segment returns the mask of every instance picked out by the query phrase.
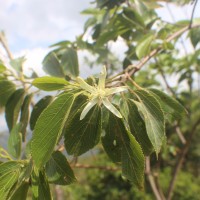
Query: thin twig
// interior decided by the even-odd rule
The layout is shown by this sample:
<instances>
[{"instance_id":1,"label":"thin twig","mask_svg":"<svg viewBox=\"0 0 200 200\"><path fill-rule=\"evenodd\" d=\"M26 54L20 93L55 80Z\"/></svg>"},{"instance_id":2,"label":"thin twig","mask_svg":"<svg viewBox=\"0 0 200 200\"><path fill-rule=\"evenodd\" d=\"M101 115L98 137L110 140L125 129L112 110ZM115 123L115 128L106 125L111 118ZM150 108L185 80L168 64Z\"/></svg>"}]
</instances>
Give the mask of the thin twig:
<instances>
[{"instance_id":1,"label":"thin twig","mask_svg":"<svg viewBox=\"0 0 200 200\"><path fill-rule=\"evenodd\" d=\"M115 81L121 80L126 81L126 78L123 78L126 76L125 73L129 72L129 76L131 76L141 69L149 60L162 50L162 47L160 46L157 48L150 52L150 54L145 57L138 63L137 64L128 66L129 67L116 75L112 77L110 77L110 80ZM196 28L200 27L200 23L196 23L198 24L193 24L190 26L192 27L186 26L174 33L166 39L166 42L169 42L173 40L190 29L192 28Z\"/></svg>"},{"instance_id":2,"label":"thin twig","mask_svg":"<svg viewBox=\"0 0 200 200\"><path fill-rule=\"evenodd\" d=\"M186 144L186 140L177 122L175 122L175 130L179 138L182 143L182 144Z\"/></svg>"},{"instance_id":3,"label":"thin twig","mask_svg":"<svg viewBox=\"0 0 200 200\"><path fill-rule=\"evenodd\" d=\"M185 156L187 153L191 144L191 142L198 126L200 123L200 117L193 126L190 132L190 134L186 143L181 151L180 155L173 172L172 178L170 182L170 184L168 190L167 196L167 200L171 200L172 198L175 185L175 183L178 173L180 170L182 166Z\"/></svg>"},{"instance_id":4,"label":"thin twig","mask_svg":"<svg viewBox=\"0 0 200 200\"><path fill-rule=\"evenodd\" d=\"M153 176L151 172L150 163L150 157L146 157L146 172L150 185L155 197L156 197L156 200L163 200L161 196L157 187L156 188L156 184Z\"/></svg>"},{"instance_id":5,"label":"thin twig","mask_svg":"<svg viewBox=\"0 0 200 200\"><path fill-rule=\"evenodd\" d=\"M101 166L99 166L89 165L76 163L75 165L71 165L72 168L76 168L89 169L96 169L108 171L117 171L121 170L121 168L115 167Z\"/></svg>"}]
</instances>

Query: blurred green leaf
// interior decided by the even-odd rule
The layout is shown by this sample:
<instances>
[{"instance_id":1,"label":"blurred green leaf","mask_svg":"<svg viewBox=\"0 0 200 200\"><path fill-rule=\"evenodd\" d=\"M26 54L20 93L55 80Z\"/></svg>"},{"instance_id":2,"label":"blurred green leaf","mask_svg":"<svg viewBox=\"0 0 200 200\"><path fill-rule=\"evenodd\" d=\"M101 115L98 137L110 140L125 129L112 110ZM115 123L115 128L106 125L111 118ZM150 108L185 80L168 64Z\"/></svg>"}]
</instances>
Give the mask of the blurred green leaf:
<instances>
[{"instance_id":1,"label":"blurred green leaf","mask_svg":"<svg viewBox=\"0 0 200 200\"><path fill-rule=\"evenodd\" d=\"M106 130L106 134L117 135L113 141L113 146L119 146L118 149L118 155L121 159L122 169L122 175L135 184L140 188L143 188L144 182L144 156L141 148L139 144L135 139L133 135L127 130L122 120L122 119L119 118L110 113L109 122L108 128ZM117 149L107 148L106 151L110 157L111 154L113 159L113 153L110 154L110 151L114 151ZM106 135L105 138L106 140Z\"/></svg>"},{"instance_id":2,"label":"blurred green leaf","mask_svg":"<svg viewBox=\"0 0 200 200\"><path fill-rule=\"evenodd\" d=\"M32 185L33 200L52 200L52 196L51 195L48 181L44 171L42 170L43 171L38 171L35 169L32 173L31 179Z\"/></svg>"},{"instance_id":3,"label":"blurred green leaf","mask_svg":"<svg viewBox=\"0 0 200 200\"><path fill-rule=\"evenodd\" d=\"M64 136L65 140L65 147L67 151L68 154L77 156L82 154L86 152L92 148L98 143L100 139L101 129L101 110L99 106L97 105L93 107L85 117L84 119L80 120L80 115L85 105L84 103L84 106L80 105L81 109L76 111L76 113L70 121L65 128Z\"/></svg>"},{"instance_id":4,"label":"blurred green leaf","mask_svg":"<svg viewBox=\"0 0 200 200\"><path fill-rule=\"evenodd\" d=\"M5 115L7 124L10 131L11 131L13 127L16 123L17 122L19 113L24 99L25 91L24 89L19 89L17 90L12 94L7 102L5 110Z\"/></svg>"},{"instance_id":5,"label":"blurred green leaf","mask_svg":"<svg viewBox=\"0 0 200 200\"><path fill-rule=\"evenodd\" d=\"M143 120L138 111L138 109L136 105L132 100L128 99L123 99L120 105L120 109L125 117L128 123L130 130L131 134L134 136L141 146L145 155L147 156L151 154L153 151L153 147L150 140L149 140L146 129L145 124Z\"/></svg>"},{"instance_id":6,"label":"blurred green leaf","mask_svg":"<svg viewBox=\"0 0 200 200\"><path fill-rule=\"evenodd\" d=\"M138 111L142 114L141 118L142 117L145 123L147 133L150 140L154 148L157 155L160 151L162 145L165 138L165 124L164 115L160 105L156 98L148 92L144 90L137 90L133 92L136 94L139 101L134 101L134 102L138 108Z\"/></svg>"},{"instance_id":7,"label":"blurred green leaf","mask_svg":"<svg viewBox=\"0 0 200 200\"><path fill-rule=\"evenodd\" d=\"M0 107L5 106L9 98L15 90L15 84L10 81L6 80L1 80L0 78Z\"/></svg>"},{"instance_id":8,"label":"blurred green leaf","mask_svg":"<svg viewBox=\"0 0 200 200\"><path fill-rule=\"evenodd\" d=\"M162 109L167 116L167 118L170 117L172 121L180 119L187 113L186 109L174 98L173 98L161 91L156 89L149 89L149 90L154 97L159 101L162 108Z\"/></svg>"},{"instance_id":9,"label":"blurred green leaf","mask_svg":"<svg viewBox=\"0 0 200 200\"><path fill-rule=\"evenodd\" d=\"M67 48L63 54L62 55L61 61L61 65L65 73L66 74L70 76L75 77L79 75L79 69L78 56L76 50L72 48Z\"/></svg>"},{"instance_id":10,"label":"blurred green leaf","mask_svg":"<svg viewBox=\"0 0 200 200\"><path fill-rule=\"evenodd\" d=\"M53 98L52 96L46 96L44 97L37 102L33 108L30 119L30 126L31 130L33 130L35 126L37 120L40 115L47 106L52 102Z\"/></svg>"},{"instance_id":11,"label":"blurred green leaf","mask_svg":"<svg viewBox=\"0 0 200 200\"><path fill-rule=\"evenodd\" d=\"M6 69L6 68L2 61L0 59L0 73L4 72Z\"/></svg>"},{"instance_id":12,"label":"blurred green leaf","mask_svg":"<svg viewBox=\"0 0 200 200\"><path fill-rule=\"evenodd\" d=\"M54 52L50 52L44 59L43 62L43 68L46 73L52 76L61 77L65 77L65 75L58 59L55 53Z\"/></svg>"},{"instance_id":13,"label":"blurred green leaf","mask_svg":"<svg viewBox=\"0 0 200 200\"><path fill-rule=\"evenodd\" d=\"M136 49L136 53L139 59L140 59L149 54L150 50L150 46L154 38L154 35L150 34L145 36L139 41L139 43L137 45Z\"/></svg>"},{"instance_id":14,"label":"blurred green leaf","mask_svg":"<svg viewBox=\"0 0 200 200\"><path fill-rule=\"evenodd\" d=\"M32 85L33 85L38 88L45 91L51 91L64 89L65 86L69 85L69 82L62 78L54 77L50 77L46 76L44 77L40 77L33 80Z\"/></svg>"},{"instance_id":15,"label":"blurred green leaf","mask_svg":"<svg viewBox=\"0 0 200 200\"><path fill-rule=\"evenodd\" d=\"M29 183L25 182L21 184L10 198L10 200L25 200L27 199L27 195L29 187Z\"/></svg>"},{"instance_id":16,"label":"blurred green leaf","mask_svg":"<svg viewBox=\"0 0 200 200\"><path fill-rule=\"evenodd\" d=\"M13 59L10 61L10 65L19 73L23 72L22 71L22 68L23 64L26 60L27 59L23 56L15 59Z\"/></svg>"},{"instance_id":17,"label":"blurred green leaf","mask_svg":"<svg viewBox=\"0 0 200 200\"><path fill-rule=\"evenodd\" d=\"M45 169L49 183L52 183L62 185L67 185L72 183L77 180L76 179L72 170L65 156L59 151L55 151L52 155L50 159L46 164Z\"/></svg>"},{"instance_id":18,"label":"blurred green leaf","mask_svg":"<svg viewBox=\"0 0 200 200\"><path fill-rule=\"evenodd\" d=\"M19 123L15 125L11 131L10 136L9 134L8 145L8 150L9 154L13 156L14 158L19 159L21 154L22 137L21 131L22 125L23 124Z\"/></svg>"},{"instance_id":19,"label":"blurred green leaf","mask_svg":"<svg viewBox=\"0 0 200 200\"><path fill-rule=\"evenodd\" d=\"M21 112L20 121L22 125L21 131L22 135L22 139L24 143L25 142L26 134L27 131L26 131L29 121L29 106L30 106L33 95L34 94L28 94L24 99L24 101L21 108Z\"/></svg>"}]
</instances>

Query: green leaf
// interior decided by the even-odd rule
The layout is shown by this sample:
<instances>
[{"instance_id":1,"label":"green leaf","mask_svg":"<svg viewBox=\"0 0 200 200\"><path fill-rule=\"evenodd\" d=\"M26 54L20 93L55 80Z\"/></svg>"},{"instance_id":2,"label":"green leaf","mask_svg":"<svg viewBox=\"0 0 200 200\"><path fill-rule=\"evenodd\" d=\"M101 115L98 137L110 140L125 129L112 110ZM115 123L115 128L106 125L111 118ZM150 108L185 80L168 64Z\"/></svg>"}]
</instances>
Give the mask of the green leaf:
<instances>
[{"instance_id":1,"label":"green leaf","mask_svg":"<svg viewBox=\"0 0 200 200\"><path fill-rule=\"evenodd\" d=\"M104 148L104 149L111 160L116 163L120 163L121 161L122 147L121 149L119 134L117 133L119 133L112 120L112 117L108 122L106 127L105 132L101 138L102 144ZM112 113L108 114L111 115L111 114Z\"/></svg>"},{"instance_id":2,"label":"green leaf","mask_svg":"<svg viewBox=\"0 0 200 200\"><path fill-rule=\"evenodd\" d=\"M1 60L0 61L0 73L4 72L6 69L6 68Z\"/></svg>"},{"instance_id":3,"label":"green leaf","mask_svg":"<svg viewBox=\"0 0 200 200\"><path fill-rule=\"evenodd\" d=\"M142 117L145 123L147 133L150 140L154 148L157 155L160 151L162 145L165 138L165 124L164 115L160 105L156 98L145 90L137 90L133 92L136 94L139 101L134 101L134 102L138 108L139 111L142 115Z\"/></svg>"},{"instance_id":4,"label":"green leaf","mask_svg":"<svg viewBox=\"0 0 200 200\"><path fill-rule=\"evenodd\" d=\"M28 94L25 98L21 108L21 112L20 121L22 125L21 131L22 135L22 139L24 143L26 136L26 130L29 120L29 108L32 98L33 94Z\"/></svg>"},{"instance_id":5,"label":"green leaf","mask_svg":"<svg viewBox=\"0 0 200 200\"><path fill-rule=\"evenodd\" d=\"M60 151L57 151L53 153L50 160L46 163L45 169L49 183L52 183L60 185L67 185L72 183L77 180L76 179L72 170L66 158Z\"/></svg>"},{"instance_id":6,"label":"green leaf","mask_svg":"<svg viewBox=\"0 0 200 200\"><path fill-rule=\"evenodd\" d=\"M39 117L35 126L31 145L31 150L34 163L37 168L41 168L50 158L53 151L61 135L62 131L63 128L68 117L69 113L74 101L75 97L73 94L67 93L63 93L46 108Z\"/></svg>"},{"instance_id":7,"label":"green leaf","mask_svg":"<svg viewBox=\"0 0 200 200\"><path fill-rule=\"evenodd\" d=\"M22 68L23 64L26 60L24 56L20 57L15 59L13 59L10 61L10 65L19 73L23 72L22 71Z\"/></svg>"},{"instance_id":8,"label":"green leaf","mask_svg":"<svg viewBox=\"0 0 200 200\"><path fill-rule=\"evenodd\" d=\"M142 38L142 39L137 45L136 50L136 54L138 57L140 59L149 54L150 50L150 46L154 38L154 35L150 34L151 35L148 35Z\"/></svg>"},{"instance_id":9,"label":"green leaf","mask_svg":"<svg viewBox=\"0 0 200 200\"><path fill-rule=\"evenodd\" d=\"M173 98L161 91L156 89L149 89L149 90L154 97L158 100L165 114L168 119L171 119L172 123L174 120L178 120L182 118L187 112L183 106L175 99Z\"/></svg>"},{"instance_id":10,"label":"green leaf","mask_svg":"<svg viewBox=\"0 0 200 200\"><path fill-rule=\"evenodd\" d=\"M63 68L66 74L70 76L75 77L79 75L79 66L77 52L72 48L68 48L63 54L61 60L61 65Z\"/></svg>"},{"instance_id":11,"label":"green leaf","mask_svg":"<svg viewBox=\"0 0 200 200\"><path fill-rule=\"evenodd\" d=\"M30 119L30 129L33 130L35 126L37 120L40 115L45 108L52 102L53 98L52 96L45 96L36 103L32 111Z\"/></svg>"},{"instance_id":12,"label":"green leaf","mask_svg":"<svg viewBox=\"0 0 200 200\"><path fill-rule=\"evenodd\" d=\"M51 52L44 58L43 63L43 68L46 73L52 76L61 77L65 77L63 70L55 53L53 52Z\"/></svg>"},{"instance_id":13,"label":"green leaf","mask_svg":"<svg viewBox=\"0 0 200 200\"><path fill-rule=\"evenodd\" d=\"M72 120L69 122L65 128L64 136L65 138L65 147L67 151L68 154L77 156L82 154L86 152L92 148L98 143L100 139L101 129L101 110L99 106L97 105L93 107L85 117L85 118L80 121L80 115L85 105L85 103L81 108L74 116Z\"/></svg>"},{"instance_id":14,"label":"green leaf","mask_svg":"<svg viewBox=\"0 0 200 200\"><path fill-rule=\"evenodd\" d=\"M29 183L25 182L23 183L22 183L11 197L10 200L25 200L27 199L27 195L29 187Z\"/></svg>"},{"instance_id":15,"label":"green leaf","mask_svg":"<svg viewBox=\"0 0 200 200\"><path fill-rule=\"evenodd\" d=\"M33 85L38 88L45 91L49 91L60 90L65 88L65 86L69 85L69 82L62 78L54 77L50 77L47 76L43 77L37 78L32 82L32 86Z\"/></svg>"},{"instance_id":16,"label":"green leaf","mask_svg":"<svg viewBox=\"0 0 200 200\"><path fill-rule=\"evenodd\" d=\"M32 174L31 179L32 184L31 187L32 187L33 199L38 200L52 200L52 196L51 195L48 181L44 172L45 171L38 171L35 169Z\"/></svg>"},{"instance_id":17,"label":"green leaf","mask_svg":"<svg viewBox=\"0 0 200 200\"><path fill-rule=\"evenodd\" d=\"M192 44L195 49L198 44L199 44L200 40L200 28L194 28L196 29L191 29L189 33L189 36Z\"/></svg>"},{"instance_id":18,"label":"green leaf","mask_svg":"<svg viewBox=\"0 0 200 200\"><path fill-rule=\"evenodd\" d=\"M118 156L121 157L117 160L121 159L122 169L122 174L129 180L135 184L140 188L142 188L144 183L144 156L141 148L139 144L135 139L133 135L127 130L124 124L122 119L118 118L112 114L110 113L108 128L106 130L106 134L113 135L112 137L116 140L112 142L114 146L118 146ZM111 154L113 157L113 153L110 154L110 151L115 151L115 149L111 149L107 148L106 151L110 157Z\"/></svg>"},{"instance_id":19,"label":"green leaf","mask_svg":"<svg viewBox=\"0 0 200 200\"><path fill-rule=\"evenodd\" d=\"M125 7L123 11L123 14L134 24L138 26L138 28L140 28L144 29L145 27L145 26L142 16L134 9L133 8Z\"/></svg>"},{"instance_id":20,"label":"green leaf","mask_svg":"<svg viewBox=\"0 0 200 200\"><path fill-rule=\"evenodd\" d=\"M22 105L25 93L24 89L19 89L17 90L12 94L7 102L5 112L6 121L9 129L11 131L13 127L16 123L18 119L19 111L20 113L21 105Z\"/></svg>"},{"instance_id":21,"label":"green leaf","mask_svg":"<svg viewBox=\"0 0 200 200\"><path fill-rule=\"evenodd\" d=\"M125 117L130 129L131 135L132 133L141 146L145 155L147 156L151 154L153 151L153 147L150 140L149 140L146 129L145 124L143 120L138 111L137 107L134 102L129 99L123 99L120 105L120 109Z\"/></svg>"},{"instance_id":22,"label":"green leaf","mask_svg":"<svg viewBox=\"0 0 200 200\"><path fill-rule=\"evenodd\" d=\"M11 161L7 162L0 164L0 194L1 200L7 200L9 195L15 188L19 178L20 172L24 166L25 165L21 162L14 161Z\"/></svg>"},{"instance_id":23,"label":"green leaf","mask_svg":"<svg viewBox=\"0 0 200 200\"><path fill-rule=\"evenodd\" d=\"M5 80L0 80L0 107L3 106L5 106L7 102L7 101L12 94L15 90L15 86L11 81Z\"/></svg>"},{"instance_id":24,"label":"green leaf","mask_svg":"<svg viewBox=\"0 0 200 200\"><path fill-rule=\"evenodd\" d=\"M19 159L21 154L21 148L22 140L22 136L20 132L21 131L21 127L22 127L21 123L17 124L16 124L11 131L8 141L8 150L9 154L13 156L14 158Z\"/></svg>"}]
</instances>

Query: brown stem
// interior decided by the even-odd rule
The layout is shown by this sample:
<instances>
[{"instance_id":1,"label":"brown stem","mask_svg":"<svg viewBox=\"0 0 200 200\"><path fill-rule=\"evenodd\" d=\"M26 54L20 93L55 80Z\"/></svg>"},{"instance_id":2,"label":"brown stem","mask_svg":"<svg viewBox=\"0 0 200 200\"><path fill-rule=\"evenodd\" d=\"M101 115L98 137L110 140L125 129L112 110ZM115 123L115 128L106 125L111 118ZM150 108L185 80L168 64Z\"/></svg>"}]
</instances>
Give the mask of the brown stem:
<instances>
[{"instance_id":1,"label":"brown stem","mask_svg":"<svg viewBox=\"0 0 200 200\"><path fill-rule=\"evenodd\" d=\"M9 59L12 60L13 58L12 54L9 49L8 46L6 39L3 32L0 32L0 41L2 44L2 45L4 48L7 54Z\"/></svg>"},{"instance_id":2,"label":"brown stem","mask_svg":"<svg viewBox=\"0 0 200 200\"><path fill-rule=\"evenodd\" d=\"M108 171L118 171L121 169L116 167L114 168L115 167L101 166L95 166L91 165L81 164L76 163L76 164L71 166L72 168L76 168L89 169L96 169Z\"/></svg>"},{"instance_id":3,"label":"brown stem","mask_svg":"<svg viewBox=\"0 0 200 200\"><path fill-rule=\"evenodd\" d=\"M149 60L162 50L162 47L160 46L157 48L150 52L150 54L143 58L138 64L134 65L130 65L128 68L114 76L110 78L113 81L123 80L125 83L126 79L127 78L123 78L127 76L126 73L129 73L129 76L131 76L141 69ZM198 24L193 24L190 26L192 27L186 26L169 36L166 40L166 42L169 42L173 40L179 36L192 28L196 28L200 27L200 23L196 23Z\"/></svg>"},{"instance_id":4,"label":"brown stem","mask_svg":"<svg viewBox=\"0 0 200 200\"><path fill-rule=\"evenodd\" d=\"M156 200L163 200L160 193L159 192L158 188L157 187L153 176L151 172L150 163L150 157L146 157L146 172L150 185L154 195L156 198Z\"/></svg>"},{"instance_id":5,"label":"brown stem","mask_svg":"<svg viewBox=\"0 0 200 200\"><path fill-rule=\"evenodd\" d=\"M200 117L193 126L187 141L182 150L181 151L179 158L177 162L174 170L172 176L168 190L167 200L171 200L172 198L175 185L175 183L178 173L180 170L182 166L185 156L187 153L191 144L191 142L195 133L195 132L197 128L200 123Z\"/></svg>"},{"instance_id":6,"label":"brown stem","mask_svg":"<svg viewBox=\"0 0 200 200\"><path fill-rule=\"evenodd\" d=\"M176 122L175 126L175 130L179 138L182 143L182 144L186 144L186 140L185 137L184 137L182 132L177 122Z\"/></svg>"}]
</instances>

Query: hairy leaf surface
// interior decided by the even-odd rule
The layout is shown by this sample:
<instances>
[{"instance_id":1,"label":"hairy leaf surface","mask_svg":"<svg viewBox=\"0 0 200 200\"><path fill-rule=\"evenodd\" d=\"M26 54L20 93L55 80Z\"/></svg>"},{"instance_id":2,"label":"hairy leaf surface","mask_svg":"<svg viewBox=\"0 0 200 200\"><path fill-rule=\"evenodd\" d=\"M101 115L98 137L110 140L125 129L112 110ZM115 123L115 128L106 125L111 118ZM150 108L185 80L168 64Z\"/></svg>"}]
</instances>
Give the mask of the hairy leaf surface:
<instances>
[{"instance_id":1,"label":"hairy leaf surface","mask_svg":"<svg viewBox=\"0 0 200 200\"><path fill-rule=\"evenodd\" d=\"M63 128L67 119L72 105L74 101L75 97L73 94L67 93L63 93L44 110L38 119L34 129L31 147L31 150L34 163L37 168L41 168L50 158L56 144L61 135L62 131Z\"/></svg>"},{"instance_id":2,"label":"hairy leaf surface","mask_svg":"<svg viewBox=\"0 0 200 200\"><path fill-rule=\"evenodd\" d=\"M122 120L123 119L118 118L112 114L110 114L109 121L109 128L106 129L106 135L108 134L113 136L117 135L114 139L113 144L114 146L118 145L118 156L120 157L122 166L122 174L129 180L135 184L140 188L142 188L144 183L144 156L141 148L139 144L136 140L134 136L127 130ZM106 151L111 158L113 158L113 153L110 154L111 149L107 148ZM106 141L106 137L105 135L105 139Z\"/></svg>"},{"instance_id":3,"label":"hairy leaf surface","mask_svg":"<svg viewBox=\"0 0 200 200\"><path fill-rule=\"evenodd\" d=\"M15 83L14 85L11 81L5 80L0 80L0 107L3 106L5 106L9 98L15 90Z\"/></svg>"},{"instance_id":4,"label":"hairy leaf surface","mask_svg":"<svg viewBox=\"0 0 200 200\"><path fill-rule=\"evenodd\" d=\"M138 109L136 105L132 100L128 99L123 99L123 100L121 103L120 108L128 123L130 130L131 134L133 134L142 147L143 151L146 156L151 154L153 150L153 146L152 146L151 142L148 137L144 121L143 120L138 111Z\"/></svg>"},{"instance_id":5,"label":"hairy leaf surface","mask_svg":"<svg viewBox=\"0 0 200 200\"><path fill-rule=\"evenodd\" d=\"M29 108L32 98L33 94L28 94L25 98L21 108L21 113L20 120L22 127L21 126L22 139L24 143L26 136L26 129L29 122Z\"/></svg>"},{"instance_id":6,"label":"hairy leaf surface","mask_svg":"<svg viewBox=\"0 0 200 200\"><path fill-rule=\"evenodd\" d=\"M45 168L48 180L51 183L62 185L67 185L72 183L77 180L76 179L72 170L66 158L60 151L57 151L53 153L50 159L46 164Z\"/></svg>"},{"instance_id":7,"label":"hairy leaf surface","mask_svg":"<svg viewBox=\"0 0 200 200\"><path fill-rule=\"evenodd\" d=\"M186 113L187 112L183 106L175 99L173 98L161 91L156 89L149 89L149 90L154 97L159 101L162 108L166 115L166 117L171 119L171 121L177 120L182 118Z\"/></svg>"},{"instance_id":8,"label":"hairy leaf surface","mask_svg":"<svg viewBox=\"0 0 200 200\"><path fill-rule=\"evenodd\" d=\"M8 150L9 154L13 156L14 158L19 159L20 157L21 151L22 139L21 130L22 124L20 123L18 124L16 124L11 131L10 136L9 134L8 145Z\"/></svg>"},{"instance_id":9,"label":"hairy leaf surface","mask_svg":"<svg viewBox=\"0 0 200 200\"><path fill-rule=\"evenodd\" d=\"M94 147L99 141L100 140L101 128L101 111L100 107L96 104L89 112L85 117L84 119L80 121L80 115L84 106L75 114L73 118L67 126L66 126L64 135L65 139L65 147L67 151L71 156L72 154L77 156L82 154Z\"/></svg>"},{"instance_id":10,"label":"hairy leaf surface","mask_svg":"<svg viewBox=\"0 0 200 200\"><path fill-rule=\"evenodd\" d=\"M40 115L45 108L50 104L53 99L53 97L51 96L45 96L36 103L32 111L30 119L30 129L33 130L35 126L37 120Z\"/></svg>"},{"instance_id":11,"label":"hairy leaf surface","mask_svg":"<svg viewBox=\"0 0 200 200\"><path fill-rule=\"evenodd\" d=\"M6 105L5 114L7 124L10 131L11 131L13 127L16 123L18 119L19 111L20 113L21 105L22 105L25 93L24 89L19 89L15 91L10 97Z\"/></svg>"},{"instance_id":12,"label":"hairy leaf surface","mask_svg":"<svg viewBox=\"0 0 200 200\"><path fill-rule=\"evenodd\" d=\"M165 138L165 123L163 111L162 112L161 107L156 98L146 91L144 90L138 90L134 92L137 96L139 100L139 103L138 101L134 101L134 102L138 108L139 111L142 115L142 117L145 123L147 133L150 140L157 154L159 153L162 145Z\"/></svg>"}]
</instances>

